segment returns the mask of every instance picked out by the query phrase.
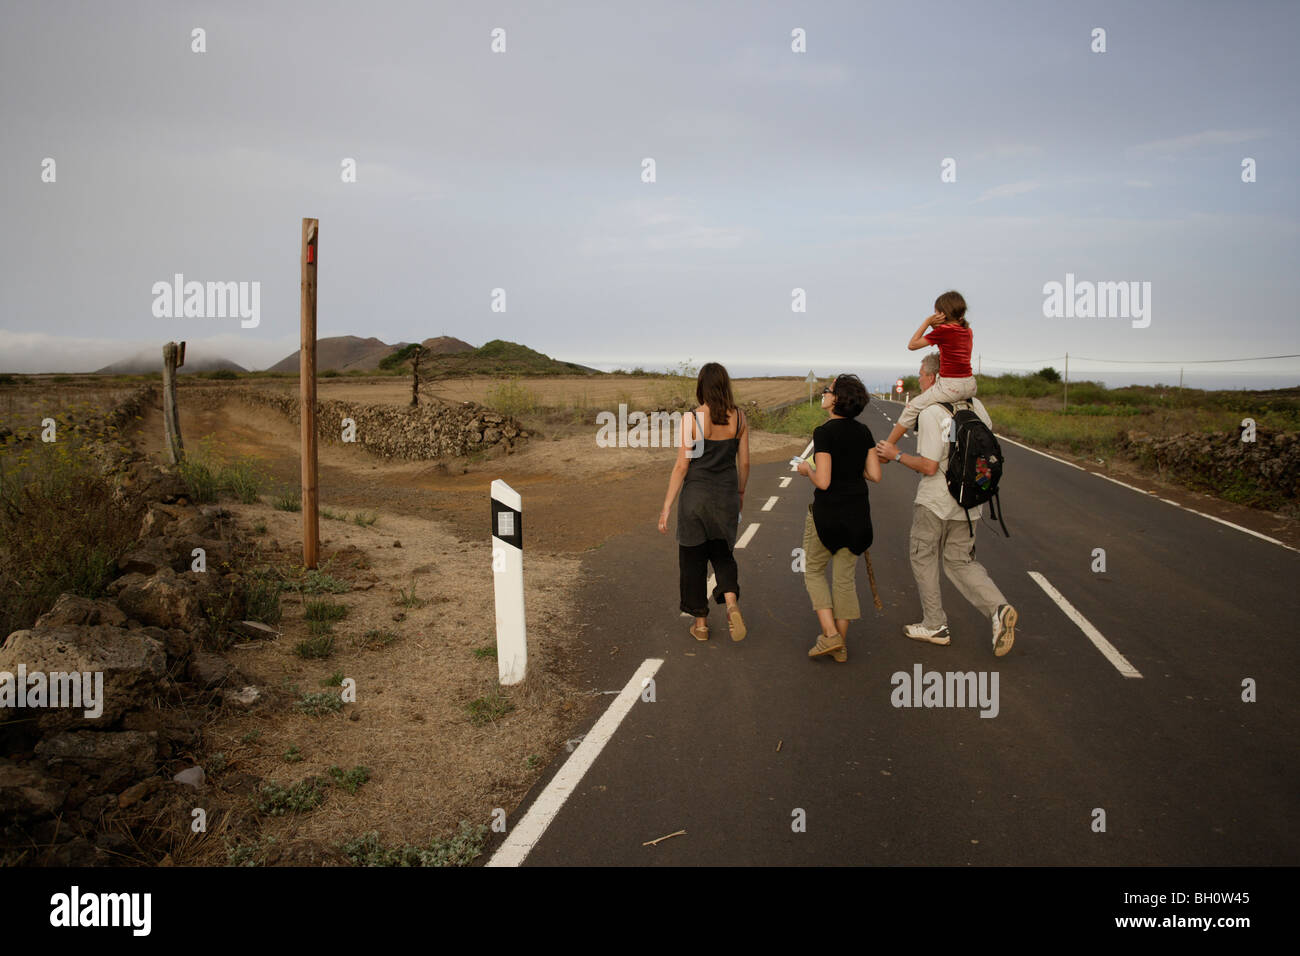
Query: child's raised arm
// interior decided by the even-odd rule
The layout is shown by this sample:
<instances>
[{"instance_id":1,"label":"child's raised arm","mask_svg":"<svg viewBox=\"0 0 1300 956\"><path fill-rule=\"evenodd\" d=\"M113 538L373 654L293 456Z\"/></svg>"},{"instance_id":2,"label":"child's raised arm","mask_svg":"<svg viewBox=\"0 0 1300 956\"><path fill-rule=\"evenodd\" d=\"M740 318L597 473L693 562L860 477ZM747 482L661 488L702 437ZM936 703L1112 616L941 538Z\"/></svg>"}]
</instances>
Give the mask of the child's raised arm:
<instances>
[{"instance_id":1,"label":"child's raised arm","mask_svg":"<svg viewBox=\"0 0 1300 956\"><path fill-rule=\"evenodd\" d=\"M914 351L929 348L931 343L926 341L925 335L929 328L947 321L946 317L941 312L936 312L924 320L908 344L908 350Z\"/></svg>"}]
</instances>

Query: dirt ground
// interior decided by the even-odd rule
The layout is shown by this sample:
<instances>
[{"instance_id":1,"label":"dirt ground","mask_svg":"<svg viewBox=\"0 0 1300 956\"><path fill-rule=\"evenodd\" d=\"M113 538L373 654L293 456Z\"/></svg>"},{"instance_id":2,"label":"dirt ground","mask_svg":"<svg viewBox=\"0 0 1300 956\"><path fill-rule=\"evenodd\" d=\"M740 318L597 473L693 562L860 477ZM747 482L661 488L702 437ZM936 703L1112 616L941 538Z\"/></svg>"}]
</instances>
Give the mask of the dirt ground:
<instances>
[{"instance_id":1,"label":"dirt ground","mask_svg":"<svg viewBox=\"0 0 1300 956\"><path fill-rule=\"evenodd\" d=\"M576 553L600 545L609 535L621 532L638 513L647 523L656 521L676 451L672 448L604 448L597 446L595 422L587 426L541 424L543 431L507 457L476 463L461 459L445 462L384 461L352 445L325 442L318 445L321 507L440 519L465 540L484 540L488 535L488 490L492 480L501 478L522 494L530 557L548 552ZM271 410L235 402L213 409L187 408L181 400L181 432L189 449L210 435L227 457L251 455L261 460L276 484L288 489L300 486L299 429ZM766 432L751 432L751 461L779 461L802 449L806 442ZM155 455L161 453L161 415L156 409L141 422L142 446ZM588 482L598 476L604 493L593 497Z\"/></svg>"},{"instance_id":2,"label":"dirt ground","mask_svg":"<svg viewBox=\"0 0 1300 956\"><path fill-rule=\"evenodd\" d=\"M420 844L454 830L460 819L486 824L498 806L510 814L597 699L571 664L584 625L573 600L579 586L581 554L638 521L655 522L676 450L599 448L594 424L549 426L509 457L476 463L383 461L352 445L322 443L318 446L322 516L321 523L323 569L354 581L354 589L332 598L349 609L335 628L337 650L327 660L302 660L293 649L309 635L301 596L285 594L279 638L237 647L226 654L248 681L271 690L286 704L338 674L356 681L358 700L340 715L309 717L286 705L266 714L226 714L206 729L207 761L225 761L220 780L250 775L284 785L339 767L367 766L373 777L353 796L332 788L324 804L309 814L262 819L261 835L285 844L332 845L375 829L384 841ZM208 435L224 457L257 457L272 481L260 504L221 503L235 514L242 534L258 543L276 566L301 563L301 514L274 510L275 492L298 487L299 430L272 410L235 401L211 409L187 406L181 393L181 430L189 450ZM473 652L495 647L488 490L494 478L502 478L523 495L530 667L526 684L501 692L515 709L489 724L474 727L466 709L472 700L498 694L496 663ZM784 460L806 443L786 436L752 433L753 461ZM223 823L178 863L224 864ZM161 453L161 412L155 408L144 415L135 438L151 454ZM395 638L387 647L367 647L364 634L384 630ZM349 520L358 513L378 516L368 527ZM303 759L285 761L292 746Z\"/></svg>"}]
</instances>

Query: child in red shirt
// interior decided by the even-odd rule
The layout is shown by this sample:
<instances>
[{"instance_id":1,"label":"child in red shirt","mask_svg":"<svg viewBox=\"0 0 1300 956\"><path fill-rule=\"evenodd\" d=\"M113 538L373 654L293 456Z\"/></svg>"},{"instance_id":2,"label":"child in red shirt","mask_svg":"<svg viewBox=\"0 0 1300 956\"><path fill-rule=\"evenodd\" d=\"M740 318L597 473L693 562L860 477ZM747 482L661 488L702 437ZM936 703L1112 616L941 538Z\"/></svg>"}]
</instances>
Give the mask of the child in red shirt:
<instances>
[{"instance_id":1,"label":"child in red shirt","mask_svg":"<svg viewBox=\"0 0 1300 956\"><path fill-rule=\"evenodd\" d=\"M960 293L949 290L935 300L935 313L925 320L909 342L908 348L913 351L933 345L939 347L940 367L935 384L909 401L887 439L891 444L896 442L908 431L915 427L919 414L924 408L936 403L961 401L975 397L977 385L970 362L974 338L965 317L967 305Z\"/></svg>"}]
</instances>

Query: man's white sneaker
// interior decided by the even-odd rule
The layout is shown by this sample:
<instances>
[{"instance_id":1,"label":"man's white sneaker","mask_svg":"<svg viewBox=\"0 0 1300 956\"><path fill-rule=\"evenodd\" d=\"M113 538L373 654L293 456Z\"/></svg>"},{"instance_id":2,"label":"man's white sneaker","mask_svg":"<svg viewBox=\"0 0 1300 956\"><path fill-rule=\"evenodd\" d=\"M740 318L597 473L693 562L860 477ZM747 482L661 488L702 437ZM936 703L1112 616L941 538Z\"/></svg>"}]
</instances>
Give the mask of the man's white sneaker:
<instances>
[{"instance_id":1,"label":"man's white sneaker","mask_svg":"<svg viewBox=\"0 0 1300 956\"><path fill-rule=\"evenodd\" d=\"M921 623L905 625L904 634L909 638L940 645L950 645L950 635L948 627L944 625L937 628L927 628Z\"/></svg>"},{"instance_id":2,"label":"man's white sneaker","mask_svg":"<svg viewBox=\"0 0 1300 956\"><path fill-rule=\"evenodd\" d=\"M1014 642L1014 631L1018 618L1017 611L1010 604L1002 604L992 616L992 642L994 655L1000 657L1008 653Z\"/></svg>"}]
</instances>

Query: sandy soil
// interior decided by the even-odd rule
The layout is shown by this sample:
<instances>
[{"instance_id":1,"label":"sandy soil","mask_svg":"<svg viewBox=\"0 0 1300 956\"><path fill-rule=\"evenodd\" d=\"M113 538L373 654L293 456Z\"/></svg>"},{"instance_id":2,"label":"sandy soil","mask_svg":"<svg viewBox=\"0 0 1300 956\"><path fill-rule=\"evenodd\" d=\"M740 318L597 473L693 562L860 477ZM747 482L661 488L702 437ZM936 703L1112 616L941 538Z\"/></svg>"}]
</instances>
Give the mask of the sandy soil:
<instances>
[{"instance_id":1,"label":"sandy soil","mask_svg":"<svg viewBox=\"0 0 1300 956\"><path fill-rule=\"evenodd\" d=\"M460 819L486 824L497 806L510 812L567 739L570 723L582 716L592 697L578 691L565 655L579 626L566 596L579 562L571 556L528 555L529 678L522 686L498 688L496 660L475 657L474 649L495 648L490 542L464 542L434 520L382 512L373 527L322 519L323 570L354 581L352 592L323 598L347 606L347 617L335 625L336 651L327 660L302 660L293 649L308 636L303 602L321 599L286 593L279 639L244 643L226 654L248 681L269 689L285 705L270 713L228 714L206 730L208 761L216 751L227 759L220 780L247 773L285 786L333 767L368 767L372 777L355 796L332 788L324 804L310 814L265 820L261 833L282 845L306 838L329 846L375 829L386 842L423 844L454 829ZM288 564L299 558L301 516L263 505L231 505L243 529ZM290 706L305 693L320 692L335 673L356 681L357 702L339 714L308 716ZM514 709L484 727L472 724L467 705L501 693ZM377 630L393 635L386 647L364 637ZM302 760L288 763L283 755L295 746ZM207 853L225 851L211 840ZM251 530L264 522L263 536Z\"/></svg>"}]
</instances>

